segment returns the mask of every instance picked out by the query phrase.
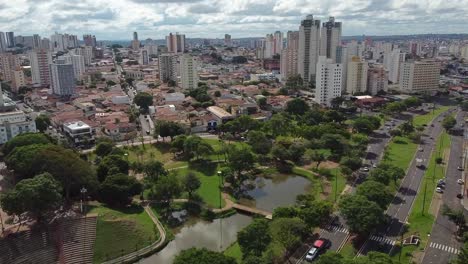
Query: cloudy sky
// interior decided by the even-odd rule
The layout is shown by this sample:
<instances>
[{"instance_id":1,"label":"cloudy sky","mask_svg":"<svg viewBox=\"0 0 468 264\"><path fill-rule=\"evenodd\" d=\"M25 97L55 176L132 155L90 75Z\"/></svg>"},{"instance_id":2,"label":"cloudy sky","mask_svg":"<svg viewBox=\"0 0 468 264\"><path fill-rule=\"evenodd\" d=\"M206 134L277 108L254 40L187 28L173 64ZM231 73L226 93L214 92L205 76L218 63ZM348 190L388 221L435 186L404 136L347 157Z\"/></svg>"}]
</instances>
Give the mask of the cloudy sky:
<instances>
[{"instance_id":1,"label":"cloudy sky","mask_svg":"<svg viewBox=\"0 0 468 264\"><path fill-rule=\"evenodd\" d=\"M129 40L133 31L137 31L141 39L149 38L160 39L170 32L185 33L187 37L196 37L223 38L225 33L230 33L233 38L259 36L275 31L297 30L301 19L307 14L312 14L322 20L334 15L337 21L343 21L343 35L380 35L426 33L468 33L468 0L290 0L0 0L0 31L14 31L16 35L38 33L45 37L55 32L79 34L88 33L95 34L99 40Z\"/></svg>"}]
</instances>

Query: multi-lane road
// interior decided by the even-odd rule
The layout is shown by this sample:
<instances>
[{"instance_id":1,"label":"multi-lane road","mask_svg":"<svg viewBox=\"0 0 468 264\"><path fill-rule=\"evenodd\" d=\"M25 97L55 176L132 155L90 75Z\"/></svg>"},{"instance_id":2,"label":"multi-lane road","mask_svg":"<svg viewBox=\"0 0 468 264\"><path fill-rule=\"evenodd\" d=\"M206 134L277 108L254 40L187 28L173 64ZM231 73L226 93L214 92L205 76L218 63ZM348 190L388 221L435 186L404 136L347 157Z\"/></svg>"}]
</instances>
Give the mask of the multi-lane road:
<instances>
[{"instance_id":1,"label":"multi-lane road","mask_svg":"<svg viewBox=\"0 0 468 264\"><path fill-rule=\"evenodd\" d=\"M443 130L441 122L445 115L444 113L434 119L431 126L428 126L425 131L426 136L423 138L423 142L412 161L396 195L387 209L386 214L390 219L390 223L379 227L375 233L371 235L363 245L359 251L359 255L364 255L371 251L378 251L387 253L391 253L397 240L399 240L405 224L411 211L412 206L417 194L426 170L418 168L418 158L427 167L431 154L435 146L435 142Z\"/></svg>"},{"instance_id":2,"label":"multi-lane road","mask_svg":"<svg viewBox=\"0 0 468 264\"><path fill-rule=\"evenodd\" d=\"M442 210L439 210L426 248L422 263L426 264L442 264L447 263L458 254L461 243L457 239L455 234L457 230L456 226L453 222L449 221L447 217L442 215ZM451 135L451 146L449 159L446 171L446 186L443 194L436 194L442 197L442 204L446 205L453 209L462 209L459 198L455 197L460 193L461 189L460 185L456 181L462 178L462 173L457 167L462 165L464 139L463 136L459 136ZM457 124L464 124L464 116L462 111L457 116Z\"/></svg>"}]
</instances>

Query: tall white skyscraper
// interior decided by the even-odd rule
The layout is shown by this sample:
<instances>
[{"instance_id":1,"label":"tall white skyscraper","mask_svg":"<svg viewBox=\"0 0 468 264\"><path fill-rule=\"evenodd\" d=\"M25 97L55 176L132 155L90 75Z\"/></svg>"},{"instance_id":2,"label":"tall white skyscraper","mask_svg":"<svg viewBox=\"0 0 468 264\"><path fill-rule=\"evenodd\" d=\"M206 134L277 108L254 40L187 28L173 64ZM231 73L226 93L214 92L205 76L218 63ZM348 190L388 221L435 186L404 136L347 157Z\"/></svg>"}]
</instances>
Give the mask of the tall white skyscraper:
<instances>
[{"instance_id":1,"label":"tall white skyscraper","mask_svg":"<svg viewBox=\"0 0 468 264\"><path fill-rule=\"evenodd\" d=\"M276 54L280 54L283 49L283 33L279 31L276 31L273 36L274 38L274 42L273 53Z\"/></svg>"},{"instance_id":2,"label":"tall white skyscraper","mask_svg":"<svg viewBox=\"0 0 468 264\"><path fill-rule=\"evenodd\" d=\"M51 50L55 52L64 52L66 48L66 46L63 34L55 33L55 34L50 36L50 38Z\"/></svg>"},{"instance_id":3,"label":"tall white skyscraper","mask_svg":"<svg viewBox=\"0 0 468 264\"><path fill-rule=\"evenodd\" d=\"M280 67L281 77L284 82L289 77L298 74L298 57L299 35L299 31L289 31L287 34L287 47L282 50L280 58Z\"/></svg>"},{"instance_id":4,"label":"tall white skyscraper","mask_svg":"<svg viewBox=\"0 0 468 264\"><path fill-rule=\"evenodd\" d=\"M4 32L0 32L0 52L3 52L7 50L8 46Z\"/></svg>"},{"instance_id":5,"label":"tall white skyscraper","mask_svg":"<svg viewBox=\"0 0 468 264\"><path fill-rule=\"evenodd\" d=\"M52 57L50 51L47 49L37 49L30 52L30 59L32 79L32 83L42 86L46 86L50 85L50 70L49 66L52 62Z\"/></svg>"},{"instance_id":6,"label":"tall white skyscraper","mask_svg":"<svg viewBox=\"0 0 468 264\"><path fill-rule=\"evenodd\" d=\"M142 49L140 52L139 57L139 63L142 65L148 65L149 63L149 58L148 51L146 49Z\"/></svg>"},{"instance_id":7,"label":"tall white skyscraper","mask_svg":"<svg viewBox=\"0 0 468 264\"><path fill-rule=\"evenodd\" d=\"M333 60L333 62L336 62L337 56L337 49L341 44L341 38L342 26L341 22L335 22L335 17L330 17L328 21L323 23L321 31L320 55L321 56L325 56Z\"/></svg>"},{"instance_id":8,"label":"tall white skyscraper","mask_svg":"<svg viewBox=\"0 0 468 264\"><path fill-rule=\"evenodd\" d=\"M328 59L324 56L319 56L316 70L315 91L315 96L314 101L319 104L322 105L330 106L333 99L341 96L342 90L342 79L343 69L342 64L334 63L332 59Z\"/></svg>"},{"instance_id":9,"label":"tall white skyscraper","mask_svg":"<svg viewBox=\"0 0 468 264\"><path fill-rule=\"evenodd\" d=\"M346 92L351 95L358 93L365 93L367 90L367 84L368 62L360 59L362 58L355 56L348 62L347 71L347 79Z\"/></svg>"},{"instance_id":10,"label":"tall white skyscraper","mask_svg":"<svg viewBox=\"0 0 468 264\"><path fill-rule=\"evenodd\" d=\"M74 75L76 80L81 80L82 77L85 72L85 63L84 56L80 55L64 55L63 58L67 64L71 64L73 65Z\"/></svg>"},{"instance_id":11,"label":"tall white skyscraper","mask_svg":"<svg viewBox=\"0 0 468 264\"><path fill-rule=\"evenodd\" d=\"M159 58L159 68L160 80L165 83L169 81L169 80L176 81L177 81L177 56L171 53L166 53L164 54L160 54L158 58Z\"/></svg>"},{"instance_id":12,"label":"tall white skyscraper","mask_svg":"<svg viewBox=\"0 0 468 264\"><path fill-rule=\"evenodd\" d=\"M401 52L400 49L394 49L389 53L385 53L384 56L384 66L387 68L388 72L388 80L394 84L399 83L400 71L400 67L403 62L405 62L405 58L406 54Z\"/></svg>"},{"instance_id":13,"label":"tall white skyscraper","mask_svg":"<svg viewBox=\"0 0 468 264\"><path fill-rule=\"evenodd\" d=\"M75 86L75 81L73 65L67 63L63 60L57 60L57 62L50 65L51 75L52 79L51 86L51 90L53 94L61 96L69 96L74 94Z\"/></svg>"},{"instance_id":14,"label":"tall white skyscraper","mask_svg":"<svg viewBox=\"0 0 468 264\"><path fill-rule=\"evenodd\" d=\"M181 81L181 85L183 89L194 89L198 87L198 77L197 64L194 58L194 57L189 54L185 54L180 57L180 69Z\"/></svg>"},{"instance_id":15,"label":"tall white skyscraper","mask_svg":"<svg viewBox=\"0 0 468 264\"><path fill-rule=\"evenodd\" d=\"M312 15L308 15L301 23L299 31L299 38L298 61L298 72L306 83L314 82L316 71L317 60L319 55L320 39L320 20L314 20Z\"/></svg>"},{"instance_id":16,"label":"tall white skyscraper","mask_svg":"<svg viewBox=\"0 0 468 264\"><path fill-rule=\"evenodd\" d=\"M149 56L154 55L158 55L158 46L156 44L150 43L146 43L148 44L145 44L144 48L148 53Z\"/></svg>"}]
</instances>

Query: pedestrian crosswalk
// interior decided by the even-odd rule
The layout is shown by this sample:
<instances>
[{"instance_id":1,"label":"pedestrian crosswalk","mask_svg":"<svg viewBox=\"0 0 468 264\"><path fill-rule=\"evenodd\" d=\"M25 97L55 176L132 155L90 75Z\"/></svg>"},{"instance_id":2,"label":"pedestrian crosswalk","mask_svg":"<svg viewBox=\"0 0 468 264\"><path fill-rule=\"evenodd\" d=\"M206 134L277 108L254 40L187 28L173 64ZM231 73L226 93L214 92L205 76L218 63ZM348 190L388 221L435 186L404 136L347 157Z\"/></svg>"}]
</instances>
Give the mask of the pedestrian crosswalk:
<instances>
[{"instance_id":1,"label":"pedestrian crosswalk","mask_svg":"<svg viewBox=\"0 0 468 264\"><path fill-rule=\"evenodd\" d=\"M455 248L445 245L440 244L433 242L431 242L429 246L433 248L441 250L454 254L459 254L459 250Z\"/></svg>"},{"instance_id":2,"label":"pedestrian crosswalk","mask_svg":"<svg viewBox=\"0 0 468 264\"><path fill-rule=\"evenodd\" d=\"M326 230L330 232L339 232L348 234L349 232L349 230L342 225L330 224L326 226L325 229Z\"/></svg>"},{"instance_id":3,"label":"pedestrian crosswalk","mask_svg":"<svg viewBox=\"0 0 468 264\"><path fill-rule=\"evenodd\" d=\"M395 245L395 240L390 239L385 237L376 235L372 235L370 238L370 240L373 240L378 242L382 242L388 244L392 245L391 246Z\"/></svg>"}]
</instances>

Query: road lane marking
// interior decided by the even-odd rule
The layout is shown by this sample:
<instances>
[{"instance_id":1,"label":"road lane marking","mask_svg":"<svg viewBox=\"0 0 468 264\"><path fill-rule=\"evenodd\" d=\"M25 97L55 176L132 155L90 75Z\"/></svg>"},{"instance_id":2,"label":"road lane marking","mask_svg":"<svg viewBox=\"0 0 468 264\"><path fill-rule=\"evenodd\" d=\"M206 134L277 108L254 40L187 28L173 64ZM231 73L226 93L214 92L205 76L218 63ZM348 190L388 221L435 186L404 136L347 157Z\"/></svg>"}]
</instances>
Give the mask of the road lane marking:
<instances>
[{"instance_id":1,"label":"road lane marking","mask_svg":"<svg viewBox=\"0 0 468 264\"><path fill-rule=\"evenodd\" d=\"M444 251L445 251L452 254L459 254L459 250L455 248L445 245L433 242L431 242L429 246L429 247Z\"/></svg>"}]
</instances>

